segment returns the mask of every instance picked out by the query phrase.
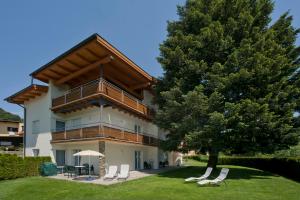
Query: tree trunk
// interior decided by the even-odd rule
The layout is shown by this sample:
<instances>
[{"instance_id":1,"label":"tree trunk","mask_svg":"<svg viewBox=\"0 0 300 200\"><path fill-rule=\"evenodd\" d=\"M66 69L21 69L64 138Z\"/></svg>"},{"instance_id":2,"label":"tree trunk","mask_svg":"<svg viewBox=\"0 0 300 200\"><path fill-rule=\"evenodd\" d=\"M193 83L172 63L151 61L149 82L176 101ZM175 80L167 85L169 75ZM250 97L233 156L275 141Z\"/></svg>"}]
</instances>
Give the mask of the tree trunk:
<instances>
[{"instance_id":1,"label":"tree trunk","mask_svg":"<svg viewBox=\"0 0 300 200\"><path fill-rule=\"evenodd\" d=\"M215 151L210 151L209 153L208 164L207 162L207 167L211 167L215 169L217 165L218 161L218 156L219 152Z\"/></svg>"}]
</instances>

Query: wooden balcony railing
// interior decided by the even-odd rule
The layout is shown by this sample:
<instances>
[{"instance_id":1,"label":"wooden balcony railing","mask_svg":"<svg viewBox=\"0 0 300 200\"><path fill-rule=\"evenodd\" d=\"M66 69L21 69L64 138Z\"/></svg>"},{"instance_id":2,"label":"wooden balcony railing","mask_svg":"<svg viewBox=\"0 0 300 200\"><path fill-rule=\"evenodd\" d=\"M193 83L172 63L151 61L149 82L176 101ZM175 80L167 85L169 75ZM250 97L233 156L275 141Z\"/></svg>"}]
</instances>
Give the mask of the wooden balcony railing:
<instances>
[{"instance_id":1,"label":"wooden balcony railing","mask_svg":"<svg viewBox=\"0 0 300 200\"><path fill-rule=\"evenodd\" d=\"M80 101L80 100L99 95L104 97L109 100L124 106L138 113L150 117L154 115L154 111L145 105L138 99L118 87L107 81L103 79L98 79L88 83L75 88L67 92L62 96L52 99L52 110L57 110L65 105Z\"/></svg>"},{"instance_id":2,"label":"wooden balcony railing","mask_svg":"<svg viewBox=\"0 0 300 200\"><path fill-rule=\"evenodd\" d=\"M83 125L83 127L68 130L58 131L52 131L52 143L57 143L62 142L82 140L89 139L107 139L119 141L124 142L134 143L152 146L159 146L159 139L148 134L142 133L134 133L134 131L117 126L105 123L100 123L98 124Z\"/></svg>"}]
</instances>

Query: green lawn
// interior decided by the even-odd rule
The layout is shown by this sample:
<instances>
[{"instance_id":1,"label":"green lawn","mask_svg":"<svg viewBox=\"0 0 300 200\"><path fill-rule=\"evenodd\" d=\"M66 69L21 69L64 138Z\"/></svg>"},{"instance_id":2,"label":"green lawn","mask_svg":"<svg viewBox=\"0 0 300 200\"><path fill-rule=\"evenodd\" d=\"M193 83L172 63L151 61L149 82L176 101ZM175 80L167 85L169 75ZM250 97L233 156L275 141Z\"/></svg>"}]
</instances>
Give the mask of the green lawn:
<instances>
[{"instance_id":1,"label":"green lawn","mask_svg":"<svg viewBox=\"0 0 300 200\"><path fill-rule=\"evenodd\" d=\"M226 200L230 200L251 199L256 200L260 199L271 200L288 200L300 200L300 183L295 182L269 173L249 168L231 166L227 166L230 170L227 185L224 184L219 187L198 187L195 183L185 184L183 178L196 175L204 172L205 168L200 162L190 162L193 166L153 176L109 186L105 186L90 184L69 182L39 177L24 178L20 179L5 181L0 181L0 200L26 199L53 200L57 199L62 200L68 199L72 200L89 199L137 199L141 200L152 199L170 199L174 200L178 199L199 200L215 200L219 199Z\"/></svg>"}]
</instances>

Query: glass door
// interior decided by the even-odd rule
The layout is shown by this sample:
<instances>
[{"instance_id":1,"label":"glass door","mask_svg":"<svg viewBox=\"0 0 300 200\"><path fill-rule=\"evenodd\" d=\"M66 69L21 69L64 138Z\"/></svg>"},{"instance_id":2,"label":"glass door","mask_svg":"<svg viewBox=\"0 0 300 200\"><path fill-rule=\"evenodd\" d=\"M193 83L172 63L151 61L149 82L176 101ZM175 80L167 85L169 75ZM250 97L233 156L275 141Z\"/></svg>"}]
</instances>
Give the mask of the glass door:
<instances>
[{"instance_id":1,"label":"glass door","mask_svg":"<svg viewBox=\"0 0 300 200\"><path fill-rule=\"evenodd\" d=\"M57 166L64 166L65 164L65 150L56 150L56 162Z\"/></svg>"},{"instance_id":2,"label":"glass door","mask_svg":"<svg viewBox=\"0 0 300 200\"><path fill-rule=\"evenodd\" d=\"M137 170L141 169L141 152L139 151L135 151L135 169Z\"/></svg>"},{"instance_id":3,"label":"glass door","mask_svg":"<svg viewBox=\"0 0 300 200\"><path fill-rule=\"evenodd\" d=\"M73 156L74 158L73 162L74 166L79 166L81 162L81 156ZM75 149L74 151L73 149L73 154L72 155L81 151L80 149Z\"/></svg>"}]
</instances>

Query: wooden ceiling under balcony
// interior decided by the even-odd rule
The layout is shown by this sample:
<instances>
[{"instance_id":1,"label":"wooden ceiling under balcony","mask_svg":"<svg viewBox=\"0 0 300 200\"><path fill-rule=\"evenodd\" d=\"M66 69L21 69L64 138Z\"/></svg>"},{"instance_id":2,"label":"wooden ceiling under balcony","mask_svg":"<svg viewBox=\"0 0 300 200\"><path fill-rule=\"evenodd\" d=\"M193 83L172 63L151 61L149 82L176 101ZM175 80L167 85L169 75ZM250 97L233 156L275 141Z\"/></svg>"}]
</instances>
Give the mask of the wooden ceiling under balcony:
<instances>
[{"instance_id":1,"label":"wooden ceiling under balcony","mask_svg":"<svg viewBox=\"0 0 300 200\"><path fill-rule=\"evenodd\" d=\"M153 77L147 73L113 46L100 36L97 33L88 38L40 68L31 74L32 77L46 83L52 82L57 85L66 84L73 88L82 84L98 78L100 75L100 65L102 69L102 74L104 78L116 84L135 96L141 98L141 90L150 87L153 82Z\"/></svg>"}]
</instances>

